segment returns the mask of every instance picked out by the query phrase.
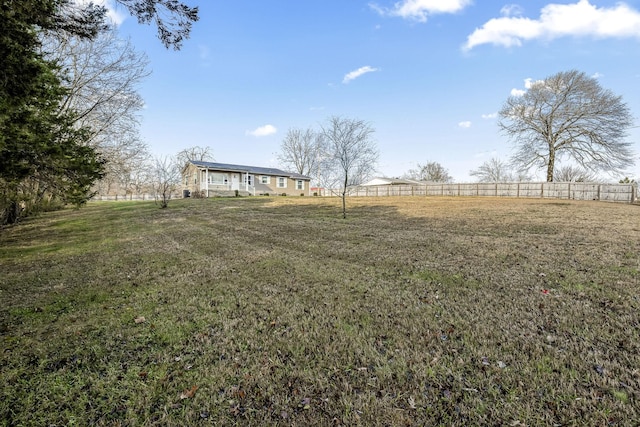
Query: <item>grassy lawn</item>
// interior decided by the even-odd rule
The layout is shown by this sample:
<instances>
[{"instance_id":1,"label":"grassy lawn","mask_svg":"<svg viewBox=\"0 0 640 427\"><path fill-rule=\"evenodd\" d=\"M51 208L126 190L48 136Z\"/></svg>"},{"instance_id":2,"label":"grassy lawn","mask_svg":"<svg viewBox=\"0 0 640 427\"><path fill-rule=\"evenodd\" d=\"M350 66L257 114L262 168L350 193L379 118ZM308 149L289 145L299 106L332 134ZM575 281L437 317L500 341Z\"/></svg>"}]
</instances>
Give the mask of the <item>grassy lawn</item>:
<instances>
[{"instance_id":1,"label":"grassy lawn","mask_svg":"<svg viewBox=\"0 0 640 427\"><path fill-rule=\"evenodd\" d=\"M218 425L637 425L640 415L640 206L595 202L478 198L365 198L348 200L348 220L341 219L339 199L254 197L237 199L175 200L163 211L151 202L92 203L84 209L49 213L0 232L0 425L160 425L165 426Z\"/></svg>"}]
</instances>

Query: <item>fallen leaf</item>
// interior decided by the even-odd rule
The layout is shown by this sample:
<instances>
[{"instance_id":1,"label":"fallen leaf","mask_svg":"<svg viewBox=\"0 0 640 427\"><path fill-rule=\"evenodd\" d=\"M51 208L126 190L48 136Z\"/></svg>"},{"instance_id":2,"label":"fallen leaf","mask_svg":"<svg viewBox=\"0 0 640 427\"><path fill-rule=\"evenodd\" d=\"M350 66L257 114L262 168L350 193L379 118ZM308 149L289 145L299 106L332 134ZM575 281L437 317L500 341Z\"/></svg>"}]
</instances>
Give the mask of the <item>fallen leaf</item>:
<instances>
[{"instance_id":1,"label":"fallen leaf","mask_svg":"<svg viewBox=\"0 0 640 427\"><path fill-rule=\"evenodd\" d=\"M409 406L411 409L416 409L415 403L415 399L411 396L407 399Z\"/></svg>"},{"instance_id":2,"label":"fallen leaf","mask_svg":"<svg viewBox=\"0 0 640 427\"><path fill-rule=\"evenodd\" d=\"M143 379L147 378L148 374L146 371L145 371L138 373L139 378Z\"/></svg>"},{"instance_id":3,"label":"fallen leaf","mask_svg":"<svg viewBox=\"0 0 640 427\"><path fill-rule=\"evenodd\" d=\"M180 398L181 400L191 398L194 396L199 387L195 385L190 389L186 389L181 393Z\"/></svg>"},{"instance_id":4,"label":"fallen leaf","mask_svg":"<svg viewBox=\"0 0 640 427\"><path fill-rule=\"evenodd\" d=\"M507 365L502 361L498 361L497 363L498 367L502 369L506 368Z\"/></svg>"},{"instance_id":5,"label":"fallen leaf","mask_svg":"<svg viewBox=\"0 0 640 427\"><path fill-rule=\"evenodd\" d=\"M140 316L136 318L135 317L134 322L137 324L144 323L146 321L145 317L141 316Z\"/></svg>"},{"instance_id":6,"label":"fallen leaf","mask_svg":"<svg viewBox=\"0 0 640 427\"><path fill-rule=\"evenodd\" d=\"M300 406L301 406L306 410L310 409L310 405L311 399L307 397L307 398L302 399Z\"/></svg>"}]
</instances>

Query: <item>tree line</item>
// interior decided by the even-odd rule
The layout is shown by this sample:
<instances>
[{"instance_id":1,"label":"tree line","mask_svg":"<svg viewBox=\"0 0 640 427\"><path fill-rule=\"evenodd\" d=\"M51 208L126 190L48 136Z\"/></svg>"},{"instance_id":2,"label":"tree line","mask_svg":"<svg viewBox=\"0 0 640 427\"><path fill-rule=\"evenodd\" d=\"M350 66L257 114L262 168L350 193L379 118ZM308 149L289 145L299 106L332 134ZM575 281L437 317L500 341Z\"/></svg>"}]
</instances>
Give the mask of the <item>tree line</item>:
<instances>
[{"instance_id":1,"label":"tree line","mask_svg":"<svg viewBox=\"0 0 640 427\"><path fill-rule=\"evenodd\" d=\"M74 0L5 0L0 7L0 148L0 225L10 224L29 214L66 204L81 205L93 196L96 182L109 179L127 180L134 173L133 165L148 154L137 133L137 114L144 103L134 88L147 74L145 57L135 51L129 43L118 39L106 16L106 9L89 2L78 2ZM156 23L160 40L165 46L179 49L198 17L198 9L189 7L176 0L116 0L142 23Z\"/></svg>"}]
</instances>

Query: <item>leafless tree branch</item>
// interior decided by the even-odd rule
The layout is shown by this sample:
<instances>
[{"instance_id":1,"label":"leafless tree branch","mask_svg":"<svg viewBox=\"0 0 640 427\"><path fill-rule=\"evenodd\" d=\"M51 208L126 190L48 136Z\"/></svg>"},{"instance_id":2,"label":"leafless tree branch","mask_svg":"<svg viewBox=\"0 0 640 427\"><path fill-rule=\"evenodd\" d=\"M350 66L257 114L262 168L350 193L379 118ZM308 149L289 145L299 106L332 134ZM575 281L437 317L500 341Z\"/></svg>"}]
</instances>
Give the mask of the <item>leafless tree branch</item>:
<instances>
[{"instance_id":1,"label":"leafless tree branch","mask_svg":"<svg viewBox=\"0 0 640 427\"><path fill-rule=\"evenodd\" d=\"M583 168L594 172L599 171L618 172L634 163L631 143L625 141L627 130L634 124L629 109L620 96L616 96L610 91L602 88L595 78L588 77L583 72L573 71L556 73L542 81L535 82L523 96L510 96L499 113L500 118L499 125L503 133L510 138L517 148L512 160L522 170L527 170L533 167L547 169L547 181L553 181L555 164L564 157L569 158Z\"/></svg>"}]
</instances>

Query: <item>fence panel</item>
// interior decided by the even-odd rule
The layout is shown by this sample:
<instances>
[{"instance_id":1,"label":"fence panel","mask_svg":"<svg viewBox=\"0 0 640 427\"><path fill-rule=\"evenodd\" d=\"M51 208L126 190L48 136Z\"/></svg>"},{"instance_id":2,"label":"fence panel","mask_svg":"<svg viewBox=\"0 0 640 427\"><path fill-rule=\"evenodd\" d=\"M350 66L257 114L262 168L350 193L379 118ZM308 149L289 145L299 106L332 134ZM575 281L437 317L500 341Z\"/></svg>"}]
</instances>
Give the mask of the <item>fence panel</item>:
<instances>
[{"instance_id":1,"label":"fence panel","mask_svg":"<svg viewBox=\"0 0 640 427\"><path fill-rule=\"evenodd\" d=\"M624 202L633 201L635 195L634 192L635 188L630 185L600 185L600 200L618 202Z\"/></svg>"},{"instance_id":2,"label":"fence panel","mask_svg":"<svg viewBox=\"0 0 640 427\"><path fill-rule=\"evenodd\" d=\"M569 183L542 183L542 198L569 199Z\"/></svg>"},{"instance_id":3,"label":"fence panel","mask_svg":"<svg viewBox=\"0 0 640 427\"><path fill-rule=\"evenodd\" d=\"M499 197L519 197L519 183L498 183L496 187L496 195Z\"/></svg>"},{"instance_id":4,"label":"fence panel","mask_svg":"<svg viewBox=\"0 0 640 427\"><path fill-rule=\"evenodd\" d=\"M600 200L600 185L595 183L571 183L570 192L570 198L577 200Z\"/></svg>"}]
</instances>

